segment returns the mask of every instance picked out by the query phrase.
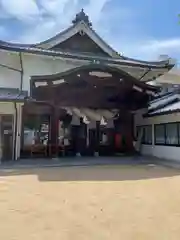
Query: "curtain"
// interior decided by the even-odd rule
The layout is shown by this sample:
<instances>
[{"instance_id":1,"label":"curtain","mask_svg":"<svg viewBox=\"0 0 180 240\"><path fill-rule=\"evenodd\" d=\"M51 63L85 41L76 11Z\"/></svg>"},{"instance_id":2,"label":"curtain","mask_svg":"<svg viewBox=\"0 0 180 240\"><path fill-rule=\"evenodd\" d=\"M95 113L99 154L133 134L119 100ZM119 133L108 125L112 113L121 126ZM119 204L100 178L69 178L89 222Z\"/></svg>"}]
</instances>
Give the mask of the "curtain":
<instances>
[{"instance_id":1,"label":"curtain","mask_svg":"<svg viewBox=\"0 0 180 240\"><path fill-rule=\"evenodd\" d=\"M170 124L166 124L166 144L173 145L178 145L178 124L176 123L172 123Z\"/></svg>"}]
</instances>

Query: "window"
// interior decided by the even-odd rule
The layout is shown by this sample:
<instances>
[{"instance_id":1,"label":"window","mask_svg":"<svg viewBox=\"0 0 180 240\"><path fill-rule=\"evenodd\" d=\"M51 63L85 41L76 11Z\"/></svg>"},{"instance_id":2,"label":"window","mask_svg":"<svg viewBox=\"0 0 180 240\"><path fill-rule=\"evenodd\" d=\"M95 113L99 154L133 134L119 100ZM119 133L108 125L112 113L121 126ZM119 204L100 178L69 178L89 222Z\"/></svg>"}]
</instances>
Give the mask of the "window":
<instances>
[{"instance_id":1,"label":"window","mask_svg":"<svg viewBox=\"0 0 180 240\"><path fill-rule=\"evenodd\" d=\"M166 144L169 145L178 145L178 123L170 123L165 125L166 137Z\"/></svg>"},{"instance_id":2,"label":"window","mask_svg":"<svg viewBox=\"0 0 180 240\"><path fill-rule=\"evenodd\" d=\"M142 140L140 141L144 144L152 144L152 126L150 125L146 125L148 126L137 126L136 131L136 138L138 141L140 137Z\"/></svg>"},{"instance_id":3,"label":"window","mask_svg":"<svg viewBox=\"0 0 180 240\"><path fill-rule=\"evenodd\" d=\"M144 126L143 129L143 134L142 143L145 144L152 144L152 126L150 125L146 126Z\"/></svg>"},{"instance_id":4,"label":"window","mask_svg":"<svg viewBox=\"0 0 180 240\"><path fill-rule=\"evenodd\" d=\"M157 124L159 125L155 125L155 144L160 145L162 144L163 146L165 143L165 124Z\"/></svg>"},{"instance_id":5,"label":"window","mask_svg":"<svg viewBox=\"0 0 180 240\"><path fill-rule=\"evenodd\" d=\"M172 123L160 124L155 125L155 144L160 145L170 145L175 146L180 145L180 123L174 122L176 123Z\"/></svg>"},{"instance_id":6,"label":"window","mask_svg":"<svg viewBox=\"0 0 180 240\"><path fill-rule=\"evenodd\" d=\"M136 129L136 139L138 139L142 126L137 126Z\"/></svg>"}]
</instances>

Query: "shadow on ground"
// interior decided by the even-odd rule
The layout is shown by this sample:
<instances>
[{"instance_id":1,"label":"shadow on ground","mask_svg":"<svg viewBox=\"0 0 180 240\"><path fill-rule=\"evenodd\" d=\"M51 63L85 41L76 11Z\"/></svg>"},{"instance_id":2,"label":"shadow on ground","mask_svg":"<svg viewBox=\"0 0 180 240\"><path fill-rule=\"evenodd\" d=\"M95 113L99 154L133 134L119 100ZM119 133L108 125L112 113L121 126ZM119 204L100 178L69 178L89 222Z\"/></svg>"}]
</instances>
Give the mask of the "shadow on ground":
<instances>
[{"instance_id":1,"label":"shadow on ground","mask_svg":"<svg viewBox=\"0 0 180 240\"><path fill-rule=\"evenodd\" d=\"M75 181L121 181L136 180L151 179L164 178L168 178L180 175L180 171L176 169L173 169L160 166L150 165L145 165L117 165L109 166L111 165L103 166L87 166L81 167L83 166L71 167L57 167L41 168L19 169L0 169L0 179L3 177L13 176L36 175L39 181L60 181L64 182Z\"/></svg>"}]
</instances>

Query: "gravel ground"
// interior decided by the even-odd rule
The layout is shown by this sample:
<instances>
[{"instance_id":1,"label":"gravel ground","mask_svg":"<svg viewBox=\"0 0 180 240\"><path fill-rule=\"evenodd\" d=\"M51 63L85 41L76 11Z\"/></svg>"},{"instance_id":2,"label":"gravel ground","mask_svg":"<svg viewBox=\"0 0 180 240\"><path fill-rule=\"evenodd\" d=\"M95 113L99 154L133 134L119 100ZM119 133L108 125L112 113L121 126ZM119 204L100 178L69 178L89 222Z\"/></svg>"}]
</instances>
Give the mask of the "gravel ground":
<instances>
[{"instance_id":1,"label":"gravel ground","mask_svg":"<svg viewBox=\"0 0 180 240\"><path fill-rule=\"evenodd\" d=\"M125 239L140 240L161 240L179 240L180 232L180 171L175 169L170 169L160 166L149 165L145 166L98 166L50 168L22 169L0 169L0 239L5 240L50 240L82 240L102 240L111 239L116 240Z\"/></svg>"}]
</instances>

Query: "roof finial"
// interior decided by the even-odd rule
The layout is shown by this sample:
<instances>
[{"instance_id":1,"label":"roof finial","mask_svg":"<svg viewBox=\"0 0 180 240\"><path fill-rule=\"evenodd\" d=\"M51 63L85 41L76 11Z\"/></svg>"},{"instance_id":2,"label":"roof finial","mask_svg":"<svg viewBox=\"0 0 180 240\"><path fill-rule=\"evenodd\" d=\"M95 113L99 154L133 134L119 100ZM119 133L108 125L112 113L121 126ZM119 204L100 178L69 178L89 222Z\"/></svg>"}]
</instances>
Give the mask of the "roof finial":
<instances>
[{"instance_id":1,"label":"roof finial","mask_svg":"<svg viewBox=\"0 0 180 240\"><path fill-rule=\"evenodd\" d=\"M86 15L83 8L82 8L80 12L76 14L76 16L74 20L72 22L73 24L77 24L78 22L83 21L90 27L92 27L92 24L89 20L89 19L88 15Z\"/></svg>"}]
</instances>

